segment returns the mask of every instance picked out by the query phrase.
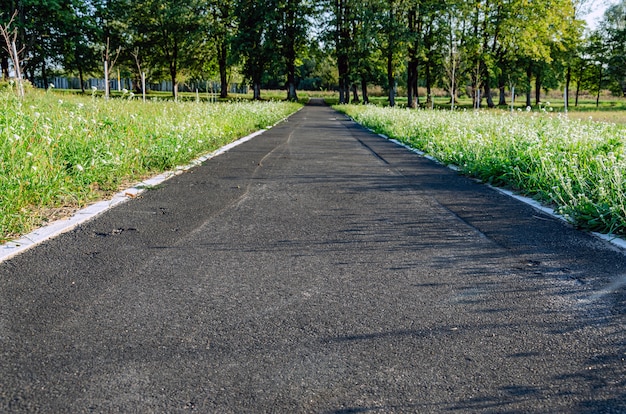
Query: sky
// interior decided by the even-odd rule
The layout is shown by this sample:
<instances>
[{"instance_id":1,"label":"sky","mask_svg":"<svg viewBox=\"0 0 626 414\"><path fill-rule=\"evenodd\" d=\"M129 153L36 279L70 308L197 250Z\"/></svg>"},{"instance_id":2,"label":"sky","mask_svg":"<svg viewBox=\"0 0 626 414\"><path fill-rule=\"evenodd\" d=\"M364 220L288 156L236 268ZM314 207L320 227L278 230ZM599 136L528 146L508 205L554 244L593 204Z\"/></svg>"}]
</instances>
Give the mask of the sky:
<instances>
[{"instance_id":1,"label":"sky","mask_svg":"<svg viewBox=\"0 0 626 414\"><path fill-rule=\"evenodd\" d=\"M590 5L590 12L585 18L590 29L596 29L597 25L603 16L604 12L609 6L618 2L618 0L593 0Z\"/></svg>"}]
</instances>

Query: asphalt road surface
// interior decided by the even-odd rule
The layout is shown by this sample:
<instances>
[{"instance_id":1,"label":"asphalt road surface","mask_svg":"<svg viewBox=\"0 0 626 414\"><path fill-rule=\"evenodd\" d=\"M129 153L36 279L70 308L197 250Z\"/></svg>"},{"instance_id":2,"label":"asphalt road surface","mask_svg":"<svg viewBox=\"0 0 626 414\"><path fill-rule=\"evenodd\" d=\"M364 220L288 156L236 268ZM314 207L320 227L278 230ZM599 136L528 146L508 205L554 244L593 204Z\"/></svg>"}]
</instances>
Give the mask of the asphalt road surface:
<instances>
[{"instance_id":1,"label":"asphalt road surface","mask_svg":"<svg viewBox=\"0 0 626 414\"><path fill-rule=\"evenodd\" d=\"M314 103L267 132L66 233L0 264L0 412L89 413L169 413L193 411L208 413L427 413L431 412L564 413L626 412L626 256L615 248L552 217L374 135L324 105Z\"/></svg>"}]
</instances>

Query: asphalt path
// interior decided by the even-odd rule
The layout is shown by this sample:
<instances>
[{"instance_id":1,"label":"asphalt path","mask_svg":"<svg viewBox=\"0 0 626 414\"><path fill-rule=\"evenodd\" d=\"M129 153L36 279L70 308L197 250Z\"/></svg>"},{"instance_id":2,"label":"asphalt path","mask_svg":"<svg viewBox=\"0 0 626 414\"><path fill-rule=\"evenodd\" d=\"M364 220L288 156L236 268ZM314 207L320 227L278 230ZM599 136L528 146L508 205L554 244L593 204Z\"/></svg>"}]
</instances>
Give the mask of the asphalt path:
<instances>
[{"instance_id":1,"label":"asphalt path","mask_svg":"<svg viewBox=\"0 0 626 414\"><path fill-rule=\"evenodd\" d=\"M537 210L381 138L315 101L273 129L69 231L0 264L0 412L99 413L131 412L290 413L432 412L565 413L626 412L626 255L612 246Z\"/></svg>"}]
</instances>

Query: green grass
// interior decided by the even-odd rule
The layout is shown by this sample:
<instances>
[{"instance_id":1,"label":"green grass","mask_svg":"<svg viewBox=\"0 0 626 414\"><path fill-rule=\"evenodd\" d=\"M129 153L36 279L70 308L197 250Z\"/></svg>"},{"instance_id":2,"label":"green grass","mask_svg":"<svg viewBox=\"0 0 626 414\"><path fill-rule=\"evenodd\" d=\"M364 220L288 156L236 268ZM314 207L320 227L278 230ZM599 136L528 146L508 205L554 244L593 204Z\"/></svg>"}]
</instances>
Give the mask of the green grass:
<instances>
[{"instance_id":1,"label":"green grass","mask_svg":"<svg viewBox=\"0 0 626 414\"><path fill-rule=\"evenodd\" d=\"M287 102L252 102L244 101L208 104L196 102L149 101L144 103L136 99L104 99L93 97L32 91L21 101L8 91L0 93L0 216L0 241L5 241L32 230L50 218L58 209L74 209L85 205L92 201L110 196L121 188L148 176L174 168L256 130L272 125L296 110L301 105Z\"/></svg>"},{"instance_id":2,"label":"green grass","mask_svg":"<svg viewBox=\"0 0 626 414\"><path fill-rule=\"evenodd\" d=\"M196 92L178 92L178 101L215 102L252 101L253 97L252 90L247 93L229 93L227 98L220 98L218 93ZM100 90L87 90L83 92L77 89L54 89L54 94L65 95L75 95L104 97L104 91ZM261 101L279 101L286 100L287 92L282 90L261 90ZM146 100L173 101L174 97L171 91L149 91L146 95ZM318 96L319 93L304 91L298 91L298 100L301 104L305 104L311 96ZM110 95L111 99L122 98L128 99L131 95L129 91L123 91L111 90ZM137 100L142 100L142 95L133 93L131 98Z\"/></svg>"},{"instance_id":3,"label":"green grass","mask_svg":"<svg viewBox=\"0 0 626 414\"><path fill-rule=\"evenodd\" d=\"M612 123L586 121L544 112L466 111L412 110L371 106L343 105L336 108L351 116L358 122L370 128L428 153L444 163L458 166L462 172L498 186L507 187L551 205L571 222L584 229L622 235L626 233L626 126Z\"/></svg>"},{"instance_id":4,"label":"green grass","mask_svg":"<svg viewBox=\"0 0 626 414\"><path fill-rule=\"evenodd\" d=\"M595 98L585 96L580 98L578 106L574 106L574 99L569 99L568 118L626 124L626 99L609 96L603 96L600 101L599 106L596 106ZM552 99L548 97L543 97L543 102L538 105L531 105L531 111L536 112L555 113L565 113L563 98ZM450 96L435 96L432 104L426 104L424 97L420 97L420 104L422 109L429 109L450 110ZM456 110L473 110L473 103L470 97L461 97L455 105ZM377 106L389 106L389 99L385 96L369 96L369 104ZM518 96L512 110L519 112L526 112L525 97ZM492 109L486 109L484 100L482 109L497 112L511 112L510 100L506 106L497 106ZM398 96L396 100L396 106L403 108L407 106L407 97ZM338 96L336 95L326 97L326 102L330 105L338 105Z\"/></svg>"}]
</instances>

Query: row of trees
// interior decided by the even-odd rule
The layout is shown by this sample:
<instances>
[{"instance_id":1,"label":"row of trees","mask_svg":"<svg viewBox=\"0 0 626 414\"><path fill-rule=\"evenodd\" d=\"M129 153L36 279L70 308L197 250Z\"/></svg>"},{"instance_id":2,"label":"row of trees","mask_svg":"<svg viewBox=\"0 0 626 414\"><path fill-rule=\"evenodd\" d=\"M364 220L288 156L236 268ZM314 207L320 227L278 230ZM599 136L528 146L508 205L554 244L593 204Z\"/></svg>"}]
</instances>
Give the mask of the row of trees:
<instances>
[{"instance_id":1,"label":"row of trees","mask_svg":"<svg viewBox=\"0 0 626 414\"><path fill-rule=\"evenodd\" d=\"M454 0L443 2L432 0L333 0L334 10L331 20L339 72L340 102L349 102L351 91L355 100L360 85L363 100L367 101L367 85L374 82L384 85L389 94L389 104L394 105L395 89L399 79L405 79L409 107L419 105L418 85L425 86L427 104L434 86L444 87L453 98L466 91L478 106L484 97L488 106L506 105L506 91L526 92L526 105L531 105L531 91L535 90L535 102L539 103L542 89L564 87L568 97L572 83L576 84L576 98L581 88L598 92L607 86L626 94L625 46L626 0L609 8L599 29L593 32L586 31L582 18L590 4L582 0ZM379 75L384 70L386 77L381 80Z\"/></svg>"},{"instance_id":2,"label":"row of trees","mask_svg":"<svg viewBox=\"0 0 626 414\"><path fill-rule=\"evenodd\" d=\"M398 84L406 88L409 106L428 103L435 87L444 88L453 98L467 92L478 105L484 98L489 106L506 104L507 91L525 92L528 106L534 89L537 104L542 89L561 87L598 91L607 87L626 92L626 0L611 7L597 31L587 33L581 18L589 4L584 0L333 0L0 0L0 24L5 26L16 12L11 28L16 31L25 77L47 79L52 71L76 75L81 79L115 67L133 75L139 88L142 73L153 81L170 78L176 94L178 84L190 78L220 78L222 96L227 96L229 76L239 73L249 82L257 99L263 85L283 86L289 99L295 99L298 86L306 77L308 87L338 87L341 102L368 100L368 86L381 85L388 93L390 105L394 105ZM0 59L3 76L8 78L11 69L9 52L3 49ZM420 102L417 86L426 87L426 102Z\"/></svg>"},{"instance_id":3,"label":"row of trees","mask_svg":"<svg viewBox=\"0 0 626 414\"><path fill-rule=\"evenodd\" d=\"M16 31L22 57L23 71L28 78L41 77L46 84L51 70L77 75L84 85L83 78L87 75L117 68L132 73L137 81L143 73L151 80L171 79L176 95L178 83L192 77L206 79L219 75L223 97L227 93L229 72L235 67L254 85L255 97L259 98L261 83L267 73L286 75L290 99L296 99L296 69L297 59L306 44L312 8L303 0L45 0L13 0L0 2L1 22L5 27L16 12L11 28ZM10 55L4 49L0 57L3 76L8 78L10 70Z\"/></svg>"}]
</instances>

